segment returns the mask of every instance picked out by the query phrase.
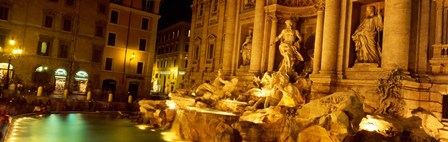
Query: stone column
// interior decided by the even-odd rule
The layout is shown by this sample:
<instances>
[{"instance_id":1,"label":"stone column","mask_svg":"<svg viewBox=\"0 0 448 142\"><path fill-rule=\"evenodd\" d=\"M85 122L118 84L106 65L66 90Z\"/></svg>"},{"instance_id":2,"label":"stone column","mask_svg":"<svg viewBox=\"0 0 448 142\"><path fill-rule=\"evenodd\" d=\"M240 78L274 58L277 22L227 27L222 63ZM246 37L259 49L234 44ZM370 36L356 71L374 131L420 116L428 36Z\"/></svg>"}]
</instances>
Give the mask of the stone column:
<instances>
[{"instance_id":1,"label":"stone column","mask_svg":"<svg viewBox=\"0 0 448 142\"><path fill-rule=\"evenodd\" d=\"M235 31L236 11L236 1L234 0L229 0L227 1L227 5L226 7L228 8L226 12L227 12L226 15L227 20L226 22L225 39L225 43L223 57L223 67L222 69L223 73L230 73L230 72L232 68L233 48L234 43Z\"/></svg>"},{"instance_id":2,"label":"stone column","mask_svg":"<svg viewBox=\"0 0 448 142\"><path fill-rule=\"evenodd\" d=\"M382 67L386 70L391 70L397 68L407 70L408 66L409 55L411 20L411 0L389 0L385 2L385 12L383 41L382 62Z\"/></svg>"},{"instance_id":3,"label":"stone column","mask_svg":"<svg viewBox=\"0 0 448 142\"><path fill-rule=\"evenodd\" d=\"M255 73L260 71L261 58L263 42L264 20L265 13L264 12L265 0L256 0L255 7L254 23L253 36L251 54L251 58L250 63L249 72Z\"/></svg>"},{"instance_id":4,"label":"stone column","mask_svg":"<svg viewBox=\"0 0 448 142\"><path fill-rule=\"evenodd\" d=\"M420 26L419 37L420 35L419 41L417 57L414 57L418 60L416 61L417 67L417 73L420 74L426 74L427 70L427 62L428 58L427 54L428 52L429 38L430 20L431 15L430 14L431 1L421 1L421 8L420 12L421 16L420 22Z\"/></svg>"},{"instance_id":5,"label":"stone column","mask_svg":"<svg viewBox=\"0 0 448 142\"><path fill-rule=\"evenodd\" d=\"M336 72L337 62L338 43L339 37L339 30L341 5L341 1L339 0L326 0L325 5L325 11L324 16L325 14L324 20L325 20L324 24L324 28L325 34L323 34L322 53L322 62L320 74L333 74Z\"/></svg>"},{"instance_id":6,"label":"stone column","mask_svg":"<svg viewBox=\"0 0 448 142\"><path fill-rule=\"evenodd\" d=\"M441 44L442 42L442 35L443 31L442 33L443 15L443 5L442 0L435 0L436 6L436 25L435 23L436 27L435 32L436 30L435 35L435 44Z\"/></svg>"},{"instance_id":7,"label":"stone column","mask_svg":"<svg viewBox=\"0 0 448 142\"><path fill-rule=\"evenodd\" d=\"M278 22L275 14L269 17L271 22L271 28L270 41L272 44L271 43L269 47L268 60L268 71L273 71L274 69L275 55L276 47L274 43L275 39L277 35L277 24Z\"/></svg>"},{"instance_id":8,"label":"stone column","mask_svg":"<svg viewBox=\"0 0 448 142\"><path fill-rule=\"evenodd\" d=\"M317 12L317 20L315 38L314 52L313 67L313 74L318 74L321 66L322 45L323 39L323 33L324 15L324 10L323 8L319 8Z\"/></svg>"}]
</instances>

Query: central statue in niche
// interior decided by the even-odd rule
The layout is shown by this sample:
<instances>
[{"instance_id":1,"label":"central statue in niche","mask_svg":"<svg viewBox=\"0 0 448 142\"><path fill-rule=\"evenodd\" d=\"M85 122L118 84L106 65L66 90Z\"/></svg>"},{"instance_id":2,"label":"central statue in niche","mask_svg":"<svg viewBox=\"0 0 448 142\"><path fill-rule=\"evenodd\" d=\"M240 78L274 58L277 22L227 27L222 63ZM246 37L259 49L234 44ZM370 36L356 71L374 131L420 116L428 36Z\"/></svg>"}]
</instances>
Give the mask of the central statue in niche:
<instances>
[{"instance_id":1,"label":"central statue in niche","mask_svg":"<svg viewBox=\"0 0 448 142\"><path fill-rule=\"evenodd\" d=\"M366 17L356 30L352 36L352 38L355 43L355 49L357 57L355 62L358 63L380 63L381 59L381 48L377 40L379 40L378 36L378 32L382 31L383 25L382 18L380 14L376 14L376 8L373 6L368 6L366 9Z\"/></svg>"},{"instance_id":2,"label":"central statue in niche","mask_svg":"<svg viewBox=\"0 0 448 142\"><path fill-rule=\"evenodd\" d=\"M248 36L247 34L246 39L242 45L242 49L240 50L242 58L242 65L245 66L250 64L250 57L252 45L253 30L250 28L248 32Z\"/></svg>"},{"instance_id":3,"label":"central statue in niche","mask_svg":"<svg viewBox=\"0 0 448 142\"><path fill-rule=\"evenodd\" d=\"M300 47L300 43L302 39L298 30L294 29L294 24L292 20L289 19L285 21L286 26L276 38L275 38L274 42L275 44L278 40L282 40L279 46L279 51L280 53L283 57L279 70L281 72L288 72L293 71L293 67L296 61L302 61L304 60L302 56L299 52Z\"/></svg>"}]
</instances>

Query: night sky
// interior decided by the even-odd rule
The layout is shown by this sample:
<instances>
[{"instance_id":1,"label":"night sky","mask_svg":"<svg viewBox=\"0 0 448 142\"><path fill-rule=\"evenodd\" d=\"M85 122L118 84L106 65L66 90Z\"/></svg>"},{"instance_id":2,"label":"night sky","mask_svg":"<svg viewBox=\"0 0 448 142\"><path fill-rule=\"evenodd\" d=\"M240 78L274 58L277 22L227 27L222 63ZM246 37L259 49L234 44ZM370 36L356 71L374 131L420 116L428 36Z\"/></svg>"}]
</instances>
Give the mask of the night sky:
<instances>
[{"instance_id":1,"label":"night sky","mask_svg":"<svg viewBox=\"0 0 448 142\"><path fill-rule=\"evenodd\" d=\"M160 17L158 28L159 30L174 24L177 22L182 21L191 22L191 9L190 5L192 4L192 0L163 0L161 4L160 11L161 19Z\"/></svg>"}]
</instances>

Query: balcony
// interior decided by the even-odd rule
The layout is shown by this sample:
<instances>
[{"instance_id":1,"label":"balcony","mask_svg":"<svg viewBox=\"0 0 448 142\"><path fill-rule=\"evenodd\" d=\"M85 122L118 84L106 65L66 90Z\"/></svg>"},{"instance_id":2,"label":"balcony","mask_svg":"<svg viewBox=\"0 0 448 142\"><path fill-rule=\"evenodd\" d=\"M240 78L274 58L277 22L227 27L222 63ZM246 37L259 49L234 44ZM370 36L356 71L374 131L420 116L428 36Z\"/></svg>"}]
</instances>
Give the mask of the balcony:
<instances>
[{"instance_id":1,"label":"balcony","mask_svg":"<svg viewBox=\"0 0 448 142\"><path fill-rule=\"evenodd\" d=\"M433 48L433 52L432 57L429 62L430 62L431 72L433 74L448 74L448 44L437 44L432 46Z\"/></svg>"}]
</instances>

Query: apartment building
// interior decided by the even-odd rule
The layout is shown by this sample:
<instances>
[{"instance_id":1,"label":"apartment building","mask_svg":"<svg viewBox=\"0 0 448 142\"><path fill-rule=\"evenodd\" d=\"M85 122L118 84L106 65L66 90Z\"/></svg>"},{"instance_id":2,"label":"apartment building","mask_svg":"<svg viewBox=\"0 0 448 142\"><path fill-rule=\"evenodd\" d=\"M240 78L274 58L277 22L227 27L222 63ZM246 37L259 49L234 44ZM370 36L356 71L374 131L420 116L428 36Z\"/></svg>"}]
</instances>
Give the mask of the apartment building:
<instances>
[{"instance_id":1,"label":"apartment building","mask_svg":"<svg viewBox=\"0 0 448 142\"><path fill-rule=\"evenodd\" d=\"M153 69L153 81L152 92L157 92L168 93L172 91L177 88L184 88L186 85L186 74L188 66L189 37L190 33L190 23L181 21L159 31L157 36L156 51L156 56L155 63Z\"/></svg>"},{"instance_id":2,"label":"apartment building","mask_svg":"<svg viewBox=\"0 0 448 142\"><path fill-rule=\"evenodd\" d=\"M66 88L70 94L85 94L89 91L93 91L100 87L99 76L101 64L101 55L104 45L104 36L99 36L105 29L94 28L98 24L106 24L108 15L107 10L108 1L104 0L2 0L0 4L0 43L2 54L0 57L0 76L2 85L6 85L10 82L16 82L24 85L25 91L32 91L38 86L44 86L44 94L48 95L52 94L61 95ZM13 54L14 49L22 49L22 54ZM15 44L11 44L7 41L13 40Z\"/></svg>"},{"instance_id":3,"label":"apartment building","mask_svg":"<svg viewBox=\"0 0 448 142\"><path fill-rule=\"evenodd\" d=\"M151 84L152 66L154 62L154 53L156 41L157 27L158 19L161 17L158 15L160 0L111 0L108 6L108 18L106 24L106 29L104 37L106 38L105 47L103 53L100 79L102 91L101 93L103 98L110 92L114 94L114 100L126 100L130 94L135 98L137 98L149 93Z\"/></svg>"}]
</instances>

